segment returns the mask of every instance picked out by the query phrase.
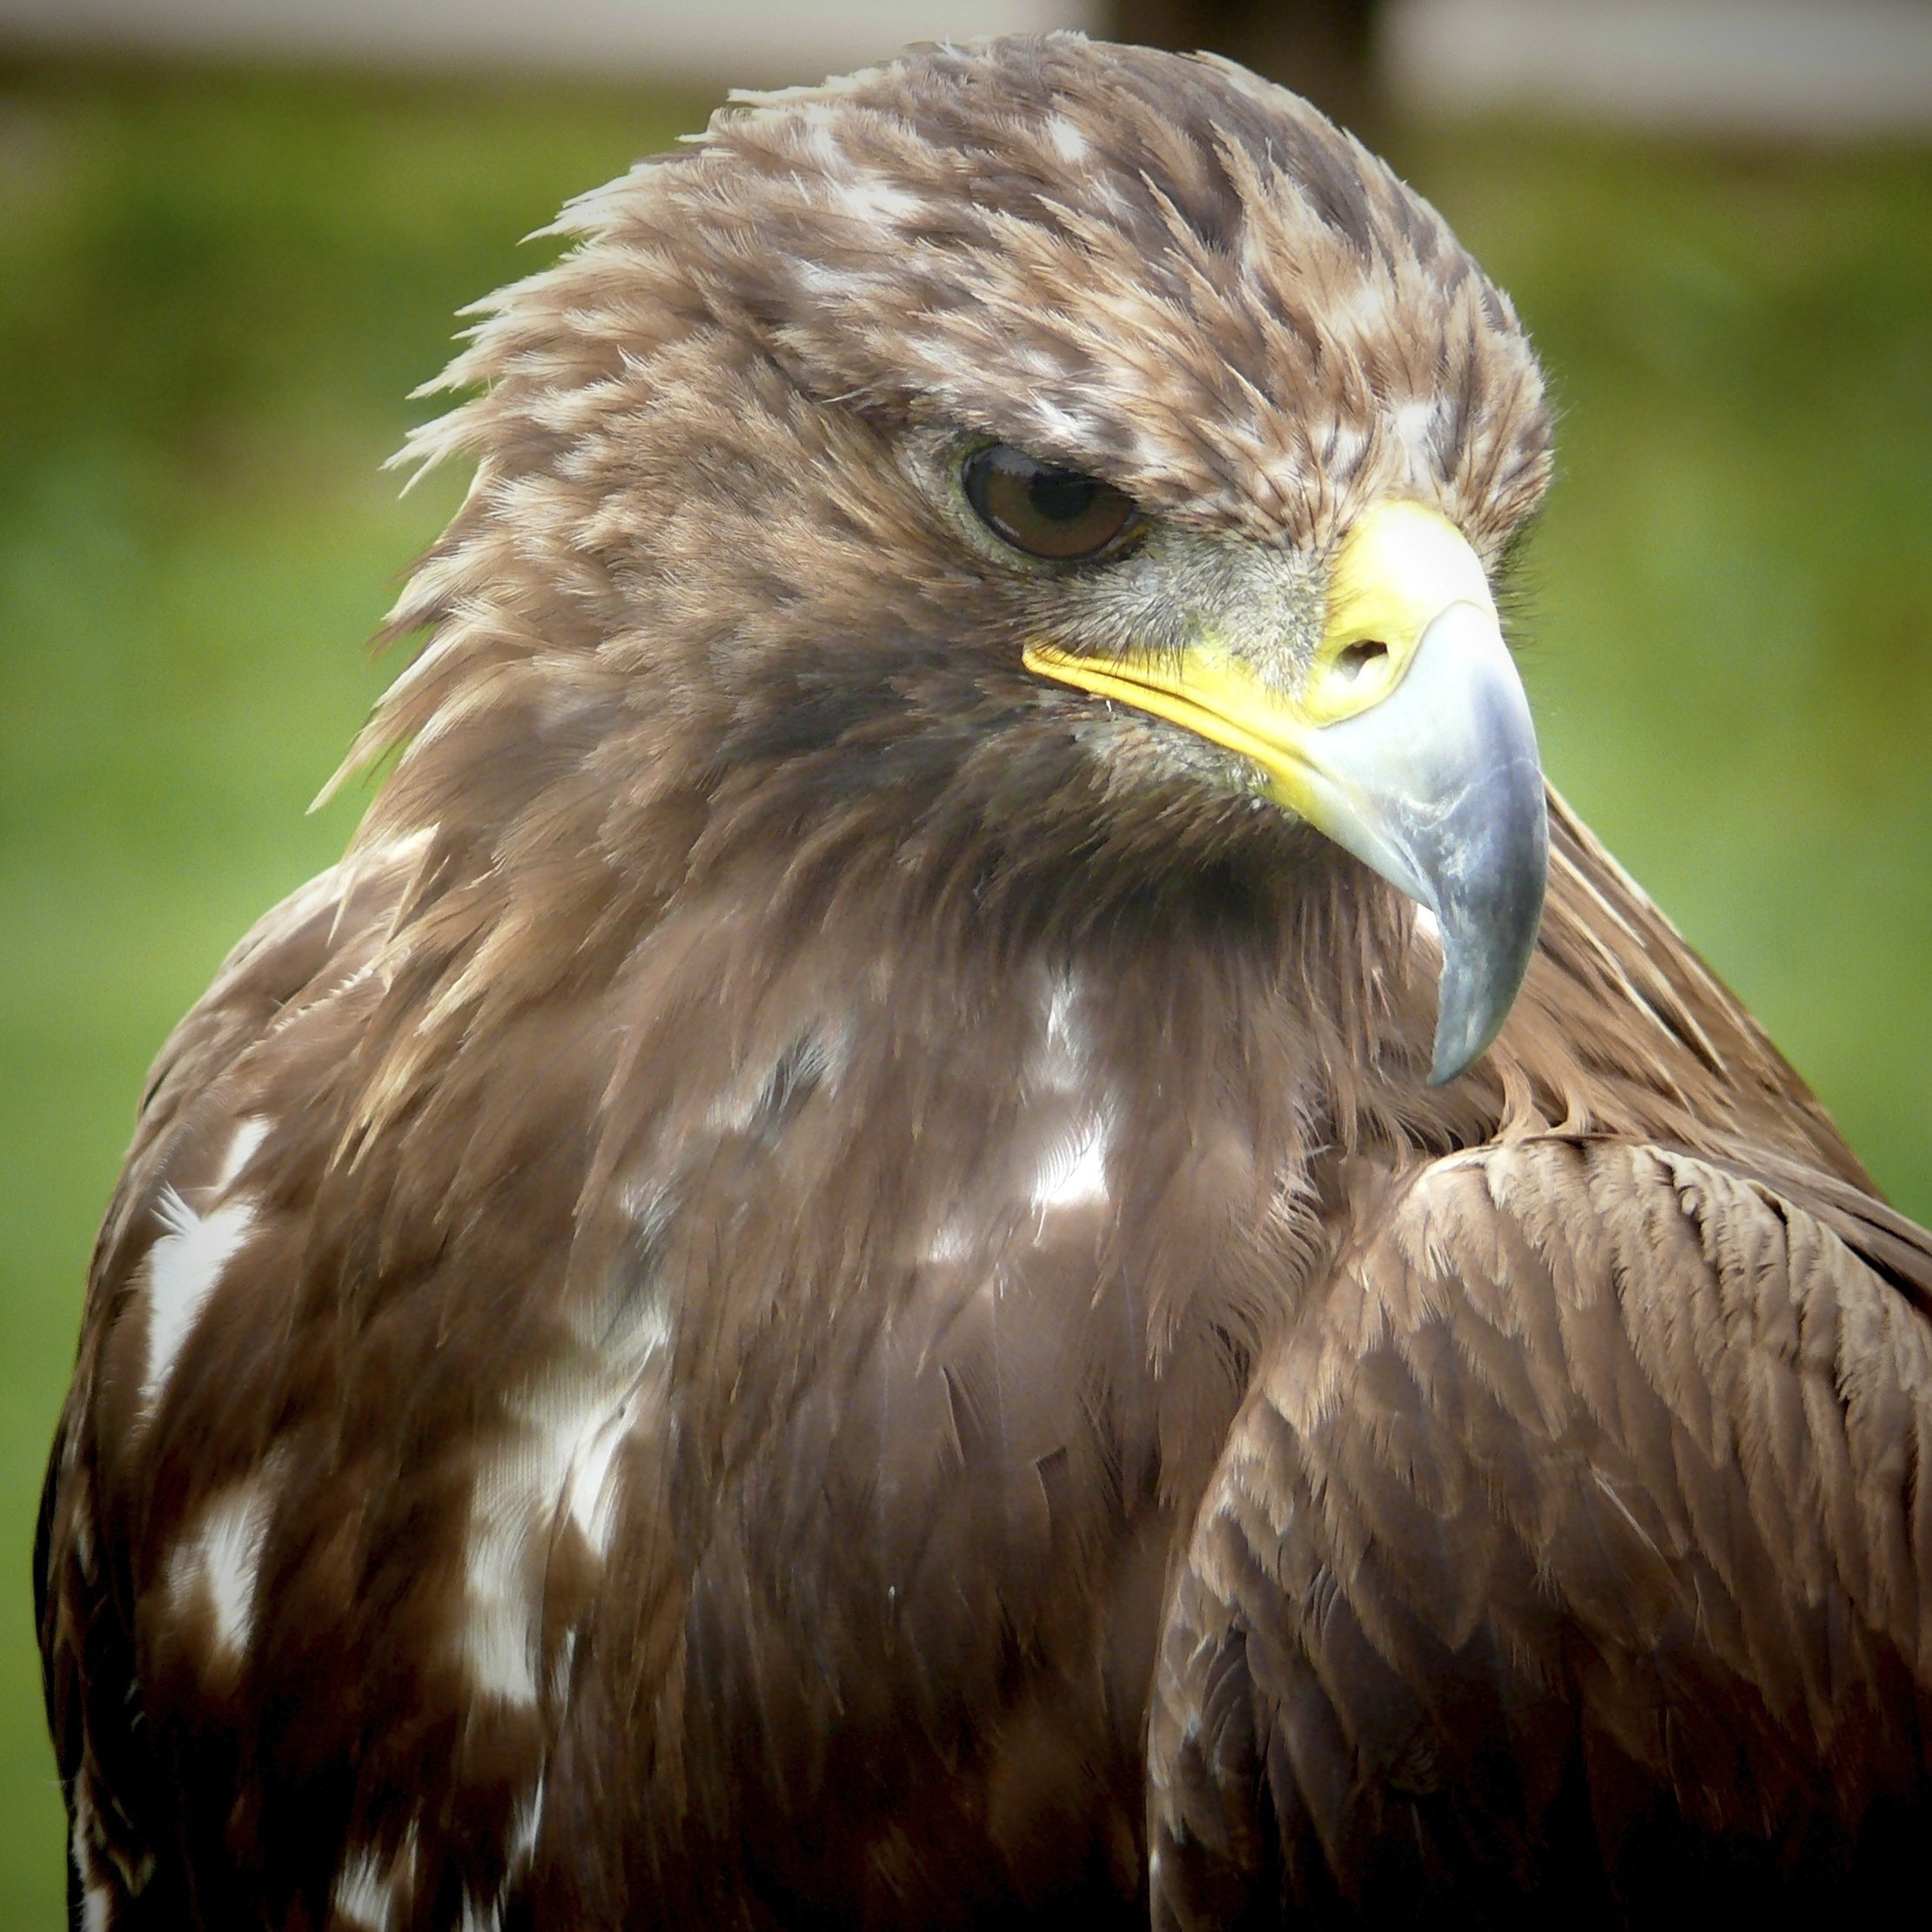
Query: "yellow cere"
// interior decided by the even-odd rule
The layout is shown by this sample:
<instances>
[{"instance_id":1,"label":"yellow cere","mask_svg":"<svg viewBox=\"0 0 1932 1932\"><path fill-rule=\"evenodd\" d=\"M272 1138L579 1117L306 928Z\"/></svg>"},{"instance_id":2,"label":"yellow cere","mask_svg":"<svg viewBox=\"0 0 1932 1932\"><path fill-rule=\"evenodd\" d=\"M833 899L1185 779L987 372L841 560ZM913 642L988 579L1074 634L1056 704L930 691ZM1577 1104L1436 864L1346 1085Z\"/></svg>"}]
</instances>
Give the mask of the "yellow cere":
<instances>
[{"instance_id":1,"label":"yellow cere","mask_svg":"<svg viewBox=\"0 0 1932 1932\"><path fill-rule=\"evenodd\" d=\"M1319 728L1365 710L1388 695L1399 681L1430 623L1452 603L1467 601L1495 616L1494 604L1479 558L1456 527L1439 513L1418 502L1391 499L1372 506L1354 524L1338 549L1332 572L1325 634L1298 708L1307 724Z\"/></svg>"},{"instance_id":2,"label":"yellow cere","mask_svg":"<svg viewBox=\"0 0 1932 1932\"><path fill-rule=\"evenodd\" d=\"M1291 808L1306 813L1303 745L1311 733L1372 708L1398 687L1429 623L1452 603L1467 601L1494 615L1494 607L1480 560L1450 520L1419 503L1387 500L1366 510L1343 540L1333 562L1325 634L1303 689L1291 696L1269 688L1217 640L1203 639L1177 663L1070 654L1043 643L1028 647L1023 662L1036 673L1163 718L1253 761L1270 775L1269 794Z\"/></svg>"}]
</instances>

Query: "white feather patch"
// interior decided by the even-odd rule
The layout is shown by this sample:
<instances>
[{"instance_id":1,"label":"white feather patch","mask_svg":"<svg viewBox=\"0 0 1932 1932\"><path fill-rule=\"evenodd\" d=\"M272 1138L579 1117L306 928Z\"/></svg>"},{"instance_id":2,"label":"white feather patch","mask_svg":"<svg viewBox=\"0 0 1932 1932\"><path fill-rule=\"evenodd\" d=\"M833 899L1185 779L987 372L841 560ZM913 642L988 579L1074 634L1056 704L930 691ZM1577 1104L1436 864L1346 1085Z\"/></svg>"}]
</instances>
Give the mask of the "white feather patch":
<instances>
[{"instance_id":1,"label":"white feather patch","mask_svg":"<svg viewBox=\"0 0 1932 1932\"><path fill-rule=\"evenodd\" d=\"M204 1216L195 1212L173 1187L164 1187L154 1210L165 1230L151 1248L143 1266L149 1314L147 1365L143 1388L143 1412L152 1415L182 1347L225 1269L246 1239L256 1221L252 1204L245 1200L225 1203Z\"/></svg>"},{"instance_id":2,"label":"white feather patch","mask_svg":"<svg viewBox=\"0 0 1932 1932\"><path fill-rule=\"evenodd\" d=\"M185 1612L198 1597L207 1603L219 1661L244 1655L252 1640L261 1558L279 1471L273 1459L257 1473L226 1489L205 1510L195 1533L177 1545L168 1561L169 1598L178 1615Z\"/></svg>"},{"instance_id":3,"label":"white feather patch","mask_svg":"<svg viewBox=\"0 0 1932 1932\"><path fill-rule=\"evenodd\" d=\"M506 1848L505 1868L512 1881L526 1871L532 1862L540 1834L544 1806L545 1781L540 1773L531 1790L513 1815Z\"/></svg>"},{"instance_id":4,"label":"white feather patch","mask_svg":"<svg viewBox=\"0 0 1932 1932\"><path fill-rule=\"evenodd\" d=\"M929 1265L951 1265L963 1260L973 1252L974 1243L965 1223L956 1215L945 1220L936 1231L927 1249L926 1259Z\"/></svg>"},{"instance_id":5,"label":"white feather patch","mask_svg":"<svg viewBox=\"0 0 1932 1932\"><path fill-rule=\"evenodd\" d=\"M1090 1043L1078 1010L1082 989L1071 977L1057 975L1050 983L1044 1005L1040 1043L1028 1067L1028 1084L1035 1088L1064 1091L1077 1084L1084 1072Z\"/></svg>"},{"instance_id":6,"label":"white feather patch","mask_svg":"<svg viewBox=\"0 0 1932 1932\"><path fill-rule=\"evenodd\" d=\"M388 1932L393 1900L393 1876L370 1848L354 1852L339 1869L331 1901L335 1915L367 1932Z\"/></svg>"},{"instance_id":7,"label":"white feather patch","mask_svg":"<svg viewBox=\"0 0 1932 1932\"><path fill-rule=\"evenodd\" d=\"M926 205L920 197L898 187L881 175L869 171L842 180L835 178L829 184L829 193L841 211L866 225L894 228L919 216Z\"/></svg>"},{"instance_id":8,"label":"white feather patch","mask_svg":"<svg viewBox=\"0 0 1932 1932\"><path fill-rule=\"evenodd\" d=\"M1043 124L1043 130L1058 158L1070 164L1077 164L1084 158L1089 151L1088 139L1075 124L1063 115L1055 114L1047 117Z\"/></svg>"},{"instance_id":9,"label":"white feather patch","mask_svg":"<svg viewBox=\"0 0 1932 1932\"><path fill-rule=\"evenodd\" d=\"M1070 1132L1050 1144L1036 1171L1032 1191L1032 1205L1040 1212L1107 1201L1106 1160L1110 1124L1098 1114L1087 1117Z\"/></svg>"},{"instance_id":10,"label":"white feather patch","mask_svg":"<svg viewBox=\"0 0 1932 1932\"><path fill-rule=\"evenodd\" d=\"M1412 476L1426 477L1432 469L1431 440L1436 406L1432 398L1406 400L1393 412L1394 433L1407 458Z\"/></svg>"},{"instance_id":11,"label":"white feather patch","mask_svg":"<svg viewBox=\"0 0 1932 1932\"><path fill-rule=\"evenodd\" d=\"M198 1212L174 1186L163 1187L154 1211L164 1229L144 1261L143 1276L148 1303L147 1363L143 1388L143 1412L152 1415L181 1350L219 1278L255 1225L253 1200L245 1197L231 1201L220 1198L261 1144L270 1124L260 1117L247 1117L236 1125L211 1191L218 1202L205 1213Z\"/></svg>"},{"instance_id":12,"label":"white feather patch","mask_svg":"<svg viewBox=\"0 0 1932 1932\"><path fill-rule=\"evenodd\" d=\"M462 1902L460 1932L497 1932L500 1923L500 1908L495 1902L480 1902L466 1891Z\"/></svg>"},{"instance_id":13,"label":"white feather patch","mask_svg":"<svg viewBox=\"0 0 1932 1932\"><path fill-rule=\"evenodd\" d=\"M82 1893L81 1932L109 1932L113 1919L113 1895L103 1879L96 1855L94 1812L85 1773L76 1778L71 1797L72 1815L70 1855Z\"/></svg>"},{"instance_id":14,"label":"white feather patch","mask_svg":"<svg viewBox=\"0 0 1932 1932\"><path fill-rule=\"evenodd\" d=\"M394 1857L386 1862L374 1846L365 1846L351 1853L339 1869L331 1895L333 1915L364 1932L390 1932L406 1890L413 1885L417 1848L417 1828L413 1820Z\"/></svg>"},{"instance_id":15,"label":"white feather patch","mask_svg":"<svg viewBox=\"0 0 1932 1932\"><path fill-rule=\"evenodd\" d=\"M265 1138L270 1124L265 1117L257 1116L245 1118L237 1127L214 1184L217 1192L225 1192L242 1171Z\"/></svg>"},{"instance_id":16,"label":"white feather patch","mask_svg":"<svg viewBox=\"0 0 1932 1932\"><path fill-rule=\"evenodd\" d=\"M627 1437L653 1405L657 1371L671 1337L667 1316L658 1296L631 1295L614 1322L594 1340L586 1333L584 1352L531 1384L512 1404L510 1432L483 1466L473 1493L466 1564L466 1606L460 1637L466 1668L477 1690L515 1705L533 1706L538 1700L541 1553L560 1517L570 1521L599 1558L607 1554L616 1517L619 1453Z\"/></svg>"}]
</instances>

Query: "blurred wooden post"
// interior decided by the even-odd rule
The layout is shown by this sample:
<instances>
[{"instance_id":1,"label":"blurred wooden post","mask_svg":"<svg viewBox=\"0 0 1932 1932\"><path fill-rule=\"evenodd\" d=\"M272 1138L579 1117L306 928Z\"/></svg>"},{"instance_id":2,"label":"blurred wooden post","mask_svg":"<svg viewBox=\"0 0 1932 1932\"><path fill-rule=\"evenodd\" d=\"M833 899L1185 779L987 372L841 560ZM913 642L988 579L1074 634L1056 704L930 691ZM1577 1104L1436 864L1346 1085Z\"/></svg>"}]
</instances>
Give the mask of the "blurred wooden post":
<instances>
[{"instance_id":1,"label":"blurred wooden post","mask_svg":"<svg viewBox=\"0 0 1932 1932\"><path fill-rule=\"evenodd\" d=\"M1227 56L1302 93L1344 125L1372 140L1380 116L1372 59L1372 27L1378 0L1110 0L1105 30L1110 38L1181 50L1207 50Z\"/></svg>"}]
</instances>

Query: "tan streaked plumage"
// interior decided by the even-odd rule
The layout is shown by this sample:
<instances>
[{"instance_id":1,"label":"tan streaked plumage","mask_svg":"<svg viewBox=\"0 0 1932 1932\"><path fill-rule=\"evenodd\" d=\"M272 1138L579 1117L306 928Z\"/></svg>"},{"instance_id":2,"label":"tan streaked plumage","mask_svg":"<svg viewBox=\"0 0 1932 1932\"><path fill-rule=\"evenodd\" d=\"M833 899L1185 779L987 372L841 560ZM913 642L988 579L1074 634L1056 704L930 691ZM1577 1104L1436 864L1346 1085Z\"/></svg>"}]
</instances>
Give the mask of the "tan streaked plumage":
<instances>
[{"instance_id":1,"label":"tan streaked plumage","mask_svg":"<svg viewBox=\"0 0 1932 1932\"><path fill-rule=\"evenodd\" d=\"M72 1815L77 1909L90 1927L1222 1925L1404 1917L1642 1919L1896 1875L1926 1808L1922 1715L1932 1675L1932 1522L1919 1472L1932 1419L1932 1242L1895 1216L1758 1028L1555 798L1541 942L1504 1034L1460 1078L1427 1087L1439 949L1405 900L1257 791L1232 754L1027 670L1025 650L1182 652L1197 619L1305 662L1337 547L1379 500L1419 500L1456 525L1495 576L1547 474L1540 375L1512 312L1424 203L1298 101L1228 66L1052 37L922 51L849 81L727 110L700 144L573 205L565 258L493 303L447 381L472 393L413 447L476 463L474 486L393 619L427 637L358 750L401 749L344 862L266 916L164 1050L99 1245L37 1557L50 1714ZM1147 513L1146 537L1104 567L1036 569L977 533L951 481L962 442L999 440L1107 480Z\"/></svg>"}]
</instances>

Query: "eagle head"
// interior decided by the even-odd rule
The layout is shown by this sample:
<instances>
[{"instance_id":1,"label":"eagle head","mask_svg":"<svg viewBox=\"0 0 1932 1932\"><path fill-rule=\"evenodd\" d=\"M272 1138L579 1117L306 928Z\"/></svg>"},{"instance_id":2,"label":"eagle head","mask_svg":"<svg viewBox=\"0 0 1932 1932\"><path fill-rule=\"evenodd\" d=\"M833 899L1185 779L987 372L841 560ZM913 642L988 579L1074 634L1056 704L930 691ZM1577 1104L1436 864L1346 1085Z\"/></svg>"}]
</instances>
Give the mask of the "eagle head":
<instances>
[{"instance_id":1,"label":"eagle head","mask_svg":"<svg viewBox=\"0 0 1932 1932\"><path fill-rule=\"evenodd\" d=\"M409 455L473 459L474 486L392 620L432 640L381 707L360 750L410 745L375 833L445 821L458 800L508 876L519 851L574 851L659 895L751 849L785 853L789 880L885 863L981 909L1030 907L1036 920L1092 919L1183 881L1278 896L1359 862L1435 916L1444 961L1432 1077L1444 1080L1482 1052L1509 1009L1535 942L1546 861L1544 793L1527 708L1499 628L1490 579L1547 478L1549 432L1536 363L1512 310L1428 205L1305 103L1229 64L1050 37L926 48L828 86L736 97L686 152L647 163L565 211L565 258L494 299L443 384L481 392L415 436Z\"/></svg>"}]
</instances>

